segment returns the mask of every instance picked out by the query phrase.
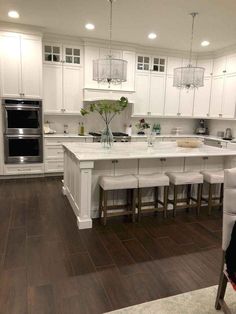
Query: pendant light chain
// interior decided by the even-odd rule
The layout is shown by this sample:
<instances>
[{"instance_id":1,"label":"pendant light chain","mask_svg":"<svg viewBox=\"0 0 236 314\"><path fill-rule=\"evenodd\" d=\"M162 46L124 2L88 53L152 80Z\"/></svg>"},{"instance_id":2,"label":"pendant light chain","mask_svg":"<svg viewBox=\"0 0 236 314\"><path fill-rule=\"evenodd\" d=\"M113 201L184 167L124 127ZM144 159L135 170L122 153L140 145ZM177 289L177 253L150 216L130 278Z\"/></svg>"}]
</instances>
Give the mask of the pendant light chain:
<instances>
[{"instance_id":1,"label":"pendant light chain","mask_svg":"<svg viewBox=\"0 0 236 314\"><path fill-rule=\"evenodd\" d=\"M190 14L192 17L192 29L191 33L190 48L189 59L189 63L191 66L192 58L192 49L193 43L194 31L194 27L195 17L199 14L196 12L191 13Z\"/></svg>"},{"instance_id":2,"label":"pendant light chain","mask_svg":"<svg viewBox=\"0 0 236 314\"><path fill-rule=\"evenodd\" d=\"M109 0L110 4L110 17L109 32L109 54L110 58L112 55L111 51L112 41L112 31L113 15L113 10L112 6L113 4L113 0Z\"/></svg>"}]
</instances>

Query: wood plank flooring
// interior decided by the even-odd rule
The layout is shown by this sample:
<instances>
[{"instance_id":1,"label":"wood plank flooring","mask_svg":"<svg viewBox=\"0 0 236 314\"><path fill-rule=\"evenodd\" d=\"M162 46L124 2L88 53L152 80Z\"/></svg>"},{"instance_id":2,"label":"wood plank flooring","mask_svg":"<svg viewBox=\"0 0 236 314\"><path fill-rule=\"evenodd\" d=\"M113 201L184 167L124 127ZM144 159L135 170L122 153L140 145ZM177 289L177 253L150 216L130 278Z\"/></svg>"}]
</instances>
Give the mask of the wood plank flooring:
<instances>
[{"instance_id":1,"label":"wood plank flooring","mask_svg":"<svg viewBox=\"0 0 236 314\"><path fill-rule=\"evenodd\" d=\"M202 210L200 218L196 218L194 213L177 213L176 218L162 219L161 215L144 217L141 223L132 224L126 219L117 218L108 220L107 226L103 227L98 221L94 221L94 229L78 230L73 212L67 200L61 193L61 182L59 178L45 178L41 179L32 179L0 181L0 314L93 314L100 313L217 284L221 257L221 232L222 226L221 213L216 209L211 217L206 216L206 210Z\"/></svg>"}]
</instances>

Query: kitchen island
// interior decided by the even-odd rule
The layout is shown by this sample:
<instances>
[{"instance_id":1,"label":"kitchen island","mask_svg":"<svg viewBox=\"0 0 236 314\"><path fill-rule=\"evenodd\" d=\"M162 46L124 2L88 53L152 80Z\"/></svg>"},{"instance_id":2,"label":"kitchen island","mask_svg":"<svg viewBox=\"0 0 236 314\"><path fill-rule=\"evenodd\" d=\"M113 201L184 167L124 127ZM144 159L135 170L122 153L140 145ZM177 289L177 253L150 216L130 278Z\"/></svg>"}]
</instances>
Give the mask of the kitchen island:
<instances>
[{"instance_id":1,"label":"kitchen island","mask_svg":"<svg viewBox=\"0 0 236 314\"><path fill-rule=\"evenodd\" d=\"M147 147L147 143L129 143L115 143L111 149L104 149L100 143L64 143L64 181L63 192L67 197L77 218L78 229L92 228L92 218L98 216L98 201L99 193L98 180L101 175L144 174L156 172L177 171L198 171L206 169L223 169L236 167L236 150L213 147L201 144L199 148L182 148L177 146L176 142L158 142L152 147ZM120 204L122 197L122 191L116 191L111 194L109 201L115 204Z\"/></svg>"}]
</instances>

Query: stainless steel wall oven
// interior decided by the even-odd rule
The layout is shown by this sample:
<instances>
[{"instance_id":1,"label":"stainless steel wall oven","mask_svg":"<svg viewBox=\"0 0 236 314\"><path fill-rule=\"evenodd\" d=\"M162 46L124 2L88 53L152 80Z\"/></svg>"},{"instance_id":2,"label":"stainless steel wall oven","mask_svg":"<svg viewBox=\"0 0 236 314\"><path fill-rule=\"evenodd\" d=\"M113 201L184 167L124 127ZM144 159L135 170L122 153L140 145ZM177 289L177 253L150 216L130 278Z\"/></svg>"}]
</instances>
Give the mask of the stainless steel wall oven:
<instances>
[{"instance_id":1,"label":"stainless steel wall oven","mask_svg":"<svg viewBox=\"0 0 236 314\"><path fill-rule=\"evenodd\" d=\"M4 134L19 134L21 135L26 134L38 134L42 133L42 101L36 100L9 99L3 99L4 119Z\"/></svg>"},{"instance_id":2,"label":"stainless steel wall oven","mask_svg":"<svg viewBox=\"0 0 236 314\"><path fill-rule=\"evenodd\" d=\"M38 163L43 162L43 147L42 124L42 100L8 99L3 99L2 101L4 133L4 155L6 164L15 163L13 164L22 163Z\"/></svg>"}]
</instances>

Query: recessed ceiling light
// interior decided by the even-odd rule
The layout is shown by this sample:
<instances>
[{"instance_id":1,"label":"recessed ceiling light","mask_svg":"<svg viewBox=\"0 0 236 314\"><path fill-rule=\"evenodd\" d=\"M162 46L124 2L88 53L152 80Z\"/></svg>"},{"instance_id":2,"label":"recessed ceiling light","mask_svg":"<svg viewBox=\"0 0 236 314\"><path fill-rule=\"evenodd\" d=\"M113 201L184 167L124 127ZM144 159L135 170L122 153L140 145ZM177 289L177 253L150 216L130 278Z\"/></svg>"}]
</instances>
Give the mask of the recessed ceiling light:
<instances>
[{"instance_id":1,"label":"recessed ceiling light","mask_svg":"<svg viewBox=\"0 0 236 314\"><path fill-rule=\"evenodd\" d=\"M154 33L150 33L148 36L149 39L154 39L158 36Z\"/></svg>"},{"instance_id":2,"label":"recessed ceiling light","mask_svg":"<svg viewBox=\"0 0 236 314\"><path fill-rule=\"evenodd\" d=\"M205 47L209 45L211 43L208 41L202 41L201 44L201 46Z\"/></svg>"},{"instance_id":3,"label":"recessed ceiling light","mask_svg":"<svg viewBox=\"0 0 236 314\"><path fill-rule=\"evenodd\" d=\"M95 29L95 28L94 24L89 23L88 22L85 26L86 29L91 30Z\"/></svg>"},{"instance_id":4,"label":"recessed ceiling light","mask_svg":"<svg viewBox=\"0 0 236 314\"><path fill-rule=\"evenodd\" d=\"M8 12L8 17L17 19L18 17L19 19L19 13L17 11L13 10L12 10Z\"/></svg>"}]
</instances>

